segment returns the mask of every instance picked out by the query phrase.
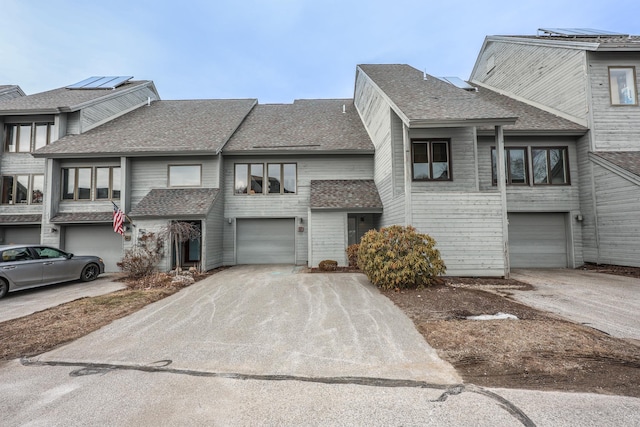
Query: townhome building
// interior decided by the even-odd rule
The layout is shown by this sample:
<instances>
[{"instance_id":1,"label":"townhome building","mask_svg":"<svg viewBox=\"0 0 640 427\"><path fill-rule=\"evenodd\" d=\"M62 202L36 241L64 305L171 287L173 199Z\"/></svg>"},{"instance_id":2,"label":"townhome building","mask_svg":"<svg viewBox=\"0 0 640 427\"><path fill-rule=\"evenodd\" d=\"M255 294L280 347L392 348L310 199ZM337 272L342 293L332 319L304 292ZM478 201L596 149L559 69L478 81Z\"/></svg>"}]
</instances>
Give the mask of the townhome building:
<instances>
[{"instance_id":1,"label":"townhome building","mask_svg":"<svg viewBox=\"0 0 640 427\"><path fill-rule=\"evenodd\" d=\"M584 262L640 266L640 107L638 103L638 70L640 66L640 37L598 30L561 28L538 29L538 35L502 36L490 36L486 38L476 61L470 80L475 84L557 115L589 129L577 142L577 157L569 152L571 164L578 164L578 175L571 173L571 180L579 179L579 212L571 211L571 221L578 220L582 234L582 253ZM538 163L536 153L532 153L532 167L536 168Z\"/></svg>"},{"instance_id":2,"label":"townhome building","mask_svg":"<svg viewBox=\"0 0 640 427\"><path fill-rule=\"evenodd\" d=\"M492 36L486 38L469 82L453 77L435 77L406 64L363 64L356 67L353 99L297 100L290 104L259 104L257 99L162 101L152 82L123 77L111 80L106 91L98 79L26 97L17 86L0 86L0 117L2 128L0 231L3 242L39 242L77 253L97 254L105 259L108 271L117 271L117 261L144 236L164 231L174 221L189 222L201 236L168 248L159 268L169 270L179 256L183 263L207 270L221 265L286 263L315 267L325 258L347 265L346 248L369 230L395 224L410 225L434 237L451 276L507 276L513 267L577 267L588 261L639 266L640 242L640 112L637 99L638 37L609 35L571 37L546 31L537 36ZM112 219L115 206L127 215L123 237L112 230Z\"/></svg>"},{"instance_id":3,"label":"townhome building","mask_svg":"<svg viewBox=\"0 0 640 427\"><path fill-rule=\"evenodd\" d=\"M92 78L74 85L27 96L20 96L0 101L0 125L3 148L0 160L0 177L2 181L0 211L0 238L3 243L38 243L49 244L78 253L91 253L92 248L98 249L122 246L119 235L114 235L111 225L113 207L110 200L122 197L123 168L120 159L103 152L94 153L89 160L79 160L70 156L44 158L35 151L65 147L57 142L87 132L160 98L152 81L136 81L124 77ZM92 253L104 253L112 272L116 267L109 251L98 250ZM93 242L93 246L86 246L85 242ZM116 255L121 256L121 248Z\"/></svg>"}]
</instances>

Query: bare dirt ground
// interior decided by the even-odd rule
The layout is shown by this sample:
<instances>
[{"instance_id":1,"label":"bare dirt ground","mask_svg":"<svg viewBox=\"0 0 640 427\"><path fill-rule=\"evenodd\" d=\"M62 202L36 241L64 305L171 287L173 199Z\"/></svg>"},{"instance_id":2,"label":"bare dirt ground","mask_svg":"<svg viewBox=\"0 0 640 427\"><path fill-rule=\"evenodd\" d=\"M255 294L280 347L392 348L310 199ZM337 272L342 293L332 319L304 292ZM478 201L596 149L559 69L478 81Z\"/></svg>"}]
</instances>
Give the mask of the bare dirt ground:
<instances>
[{"instance_id":1,"label":"bare dirt ground","mask_svg":"<svg viewBox=\"0 0 640 427\"><path fill-rule=\"evenodd\" d=\"M453 364L466 382L482 386L600 393L640 397L640 347L633 343L611 337L593 329L562 320L509 299L509 288L526 289L530 286L513 280L456 278L450 277L442 284L428 288L384 293L413 320L417 328L442 357ZM0 323L0 361L39 354L85 335L152 302L177 292L184 285L171 285L165 280L130 282L130 289L99 297L81 299L18 319ZM469 315L494 314L499 312L514 314L519 320L496 320L482 321L466 320ZM599 265L592 268L602 272L640 276L640 269L633 269Z\"/></svg>"}]
</instances>

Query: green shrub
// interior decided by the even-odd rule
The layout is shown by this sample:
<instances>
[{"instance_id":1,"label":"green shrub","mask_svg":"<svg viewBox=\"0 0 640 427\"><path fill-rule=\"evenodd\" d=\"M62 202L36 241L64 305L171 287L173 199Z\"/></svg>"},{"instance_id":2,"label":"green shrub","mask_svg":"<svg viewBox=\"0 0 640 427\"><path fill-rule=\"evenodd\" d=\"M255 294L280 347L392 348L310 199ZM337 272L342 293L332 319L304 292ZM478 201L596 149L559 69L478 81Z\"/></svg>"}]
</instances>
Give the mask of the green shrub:
<instances>
[{"instance_id":1,"label":"green shrub","mask_svg":"<svg viewBox=\"0 0 640 427\"><path fill-rule=\"evenodd\" d=\"M335 271L337 267L337 261L331 260L324 260L319 263L319 267L318 267L320 271Z\"/></svg>"},{"instance_id":2,"label":"green shrub","mask_svg":"<svg viewBox=\"0 0 640 427\"><path fill-rule=\"evenodd\" d=\"M371 230L362 237L358 252L358 266L373 284L383 289L407 288L432 285L433 279L446 272L446 267L440 256L440 252L435 248L436 242L432 237L426 234L417 233L415 228L411 226L406 227L396 225L384 228L379 231Z\"/></svg>"},{"instance_id":3,"label":"green shrub","mask_svg":"<svg viewBox=\"0 0 640 427\"><path fill-rule=\"evenodd\" d=\"M358 258L358 254L359 244L353 244L348 246L346 250L348 261L349 268L350 267L357 267Z\"/></svg>"}]
</instances>

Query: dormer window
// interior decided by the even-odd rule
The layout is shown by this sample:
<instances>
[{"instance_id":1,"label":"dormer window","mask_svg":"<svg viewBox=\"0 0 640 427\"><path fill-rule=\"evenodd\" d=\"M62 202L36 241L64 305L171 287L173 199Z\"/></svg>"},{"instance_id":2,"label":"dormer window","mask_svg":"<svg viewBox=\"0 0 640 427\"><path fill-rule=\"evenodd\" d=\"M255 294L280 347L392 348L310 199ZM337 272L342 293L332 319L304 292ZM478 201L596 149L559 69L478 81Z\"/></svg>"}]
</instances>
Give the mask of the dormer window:
<instances>
[{"instance_id":1,"label":"dormer window","mask_svg":"<svg viewBox=\"0 0 640 427\"><path fill-rule=\"evenodd\" d=\"M5 125L5 152L12 153L30 153L49 144L51 140L52 123L23 123L21 124L9 124Z\"/></svg>"}]
</instances>

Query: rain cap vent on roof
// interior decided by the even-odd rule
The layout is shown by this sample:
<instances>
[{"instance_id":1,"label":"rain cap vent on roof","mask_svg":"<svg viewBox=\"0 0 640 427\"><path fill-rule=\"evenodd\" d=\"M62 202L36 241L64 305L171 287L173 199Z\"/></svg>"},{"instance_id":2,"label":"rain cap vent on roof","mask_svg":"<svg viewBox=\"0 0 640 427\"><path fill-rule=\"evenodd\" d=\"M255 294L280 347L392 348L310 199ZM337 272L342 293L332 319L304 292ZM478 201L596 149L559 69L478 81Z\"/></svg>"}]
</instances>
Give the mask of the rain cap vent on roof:
<instances>
[{"instance_id":1,"label":"rain cap vent on roof","mask_svg":"<svg viewBox=\"0 0 640 427\"><path fill-rule=\"evenodd\" d=\"M94 76L89 78L72 85L65 87L68 89L88 89L92 90L99 89L112 90L123 84L133 78L133 76Z\"/></svg>"},{"instance_id":2,"label":"rain cap vent on roof","mask_svg":"<svg viewBox=\"0 0 640 427\"><path fill-rule=\"evenodd\" d=\"M628 34L617 33L613 32L594 29L584 28L538 28L538 35L547 36L579 37L613 37L628 36Z\"/></svg>"}]
</instances>

